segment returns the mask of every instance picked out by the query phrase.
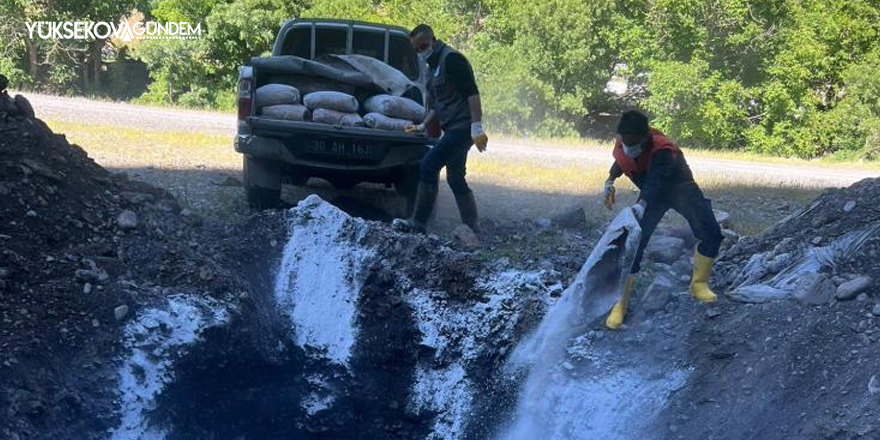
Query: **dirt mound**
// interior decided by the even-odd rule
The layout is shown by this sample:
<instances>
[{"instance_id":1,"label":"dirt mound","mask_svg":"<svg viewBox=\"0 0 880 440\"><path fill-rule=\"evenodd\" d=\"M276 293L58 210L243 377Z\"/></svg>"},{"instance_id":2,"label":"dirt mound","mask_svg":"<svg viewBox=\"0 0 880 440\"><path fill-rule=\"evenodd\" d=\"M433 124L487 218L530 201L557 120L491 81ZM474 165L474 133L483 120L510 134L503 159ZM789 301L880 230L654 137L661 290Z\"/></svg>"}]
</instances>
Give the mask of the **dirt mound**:
<instances>
[{"instance_id":1,"label":"dirt mound","mask_svg":"<svg viewBox=\"0 0 880 440\"><path fill-rule=\"evenodd\" d=\"M833 297L843 300L855 299L858 295L877 291L880 278L880 211L876 201L880 196L880 179L866 179L847 188L829 189L808 206L780 222L758 237L744 238L726 252L720 260L717 272L722 285L726 287L734 298L754 302L791 297L810 304L821 304Z\"/></svg>"},{"instance_id":2,"label":"dirt mound","mask_svg":"<svg viewBox=\"0 0 880 440\"><path fill-rule=\"evenodd\" d=\"M880 210L875 202L880 196L880 179L867 179L843 189L830 189L806 207L755 238L743 238L723 254L718 263L719 289L726 288L727 297L698 317L675 317L692 321L693 329L685 336L686 362L691 370L689 381L673 397L656 426L659 438L686 439L796 438L801 439L871 439L880 437L880 372L875 368L880 362L880 292L877 281L880 277Z\"/></svg>"},{"instance_id":3,"label":"dirt mound","mask_svg":"<svg viewBox=\"0 0 880 440\"><path fill-rule=\"evenodd\" d=\"M23 96L13 99L3 94L0 98L0 291L0 404L5 409L0 416L0 438L52 438L64 432L84 433L77 438L93 438L107 429L115 417L110 405L114 397L106 384L115 380L109 364L119 346L121 325L142 307L175 291L222 296L242 291L242 285L231 273L221 251L222 244L207 238L212 227L180 207L166 191L110 173L98 165L78 146L69 144L63 135L54 134L42 121L32 118Z\"/></svg>"}]
</instances>

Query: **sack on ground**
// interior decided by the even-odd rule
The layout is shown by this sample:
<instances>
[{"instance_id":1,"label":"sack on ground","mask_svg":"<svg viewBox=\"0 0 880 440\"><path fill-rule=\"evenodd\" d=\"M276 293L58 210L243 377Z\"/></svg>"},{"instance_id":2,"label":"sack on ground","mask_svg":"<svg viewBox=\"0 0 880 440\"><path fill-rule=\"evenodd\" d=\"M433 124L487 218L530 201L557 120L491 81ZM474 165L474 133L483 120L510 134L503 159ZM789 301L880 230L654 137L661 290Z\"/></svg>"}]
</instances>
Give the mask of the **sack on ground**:
<instances>
[{"instance_id":1,"label":"sack on ground","mask_svg":"<svg viewBox=\"0 0 880 440\"><path fill-rule=\"evenodd\" d=\"M364 106L367 112L377 112L393 118L403 119L419 123L424 120L425 112L425 108L421 105L411 99L384 94L372 96L364 102Z\"/></svg>"},{"instance_id":2,"label":"sack on ground","mask_svg":"<svg viewBox=\"0 0 880 440\"><path fill-rule=\"evenodd\" d=\"M397 131L404 131L406 126L412 124L411 121L403 119L392 118L377 112L372 112L364 116L363 119L366 126L370 128Z\"/></svg>"},{"instance_id":3,"label":"sack on ground","mask_svg":"<svg viewBox=\"0 0 880 440\"><path fill-rule=\"evenodd\" d=\"M358 103L355 97L345 93L333 91L321 91L308 94L303 98L304 104L311 110L322 108L334 110L347 113L353 113L358 111Z\"/></svg>"},{"instance_id":4,"label":"sack on ground","mask_svg":"<svg viewBox=\"0 0 880 440\"><path fill-rule=\"evenodd\" d=\"M284 84L278 84L272 83L257 88L255 95L255 104L258 109L265 106L284 105L292 105L300 103L300 93L295 87Z\"/></svg>"},{"instance_id":5,"label":"sack on ground","mask_svg":"<svg viewBox=\"0 0 880 440\"><path fill-rule=\"evenodd\" d=\"M276 105L272 106L263 107L261 113L264 116L275 119L295 121L306 121L310 119L310 111L304 105Z\"/></svg>"},{"instance_id":6,"label":"sack on ground","mask_svg":"<svg viewBox=\"0 0 880 440\"><path fill-rule=\"evenodd\" d=\"M364 122L360 115L356 113L346 113L324 108L317 108L312 113L312 121L315 122L329 124L336 126L360 127L364 127Z\"/></svg>"}]
</instances>

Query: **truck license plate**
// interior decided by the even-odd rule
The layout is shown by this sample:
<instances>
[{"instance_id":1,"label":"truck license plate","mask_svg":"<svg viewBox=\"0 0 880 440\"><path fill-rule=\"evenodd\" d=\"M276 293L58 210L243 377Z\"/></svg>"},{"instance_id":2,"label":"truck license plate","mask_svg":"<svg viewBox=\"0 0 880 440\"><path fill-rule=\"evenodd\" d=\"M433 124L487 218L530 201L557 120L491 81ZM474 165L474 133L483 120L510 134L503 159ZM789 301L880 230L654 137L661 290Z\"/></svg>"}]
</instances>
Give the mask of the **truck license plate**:
<instances>
[{"instance_id":1,"label":"truck license plate","mask_svg":"<svg viewBox=\"0 0 880 440\"><path fill-rule=\"evenodd\" d=\"M319 140L309 140L306 144L306 151L309 153L325 155L351 157L362 159L370 159L373 155L373 145L367 142L349 141Z\"/></svg>"}]
</instances>

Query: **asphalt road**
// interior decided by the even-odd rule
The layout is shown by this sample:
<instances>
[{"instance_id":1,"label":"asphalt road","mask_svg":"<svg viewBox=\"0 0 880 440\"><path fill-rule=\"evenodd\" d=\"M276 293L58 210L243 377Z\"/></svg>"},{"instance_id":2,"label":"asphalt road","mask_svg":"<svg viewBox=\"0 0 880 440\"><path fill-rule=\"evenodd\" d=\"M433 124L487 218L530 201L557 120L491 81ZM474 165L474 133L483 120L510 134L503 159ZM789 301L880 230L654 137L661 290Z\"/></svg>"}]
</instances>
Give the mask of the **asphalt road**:
<instances>
[{"instance_id":1,"label":"asphalt road","mask_svg":"<svg viewBox=\"0 0 880 440\"><path fill-rule=\"evenodd\" d=\"M39 118L71 122L107 124L146 129L202 132L206 133L232 136L235 131L235 115L228 113L155 107L77 98L60 97L29 92L25 94L32 103ZM865 178L878 176L878 172L874 171L832 167L759 162L753 161L689 157L689 162L696 173L704 174L709 173L755 179L765 182L794 183L811 187L845 186ZM611 163L610 152L592 148L580 148L521 142L508 142L490 141L489 154L504 159L563 164L576 162Z\"/></svg>"}]
</instances>

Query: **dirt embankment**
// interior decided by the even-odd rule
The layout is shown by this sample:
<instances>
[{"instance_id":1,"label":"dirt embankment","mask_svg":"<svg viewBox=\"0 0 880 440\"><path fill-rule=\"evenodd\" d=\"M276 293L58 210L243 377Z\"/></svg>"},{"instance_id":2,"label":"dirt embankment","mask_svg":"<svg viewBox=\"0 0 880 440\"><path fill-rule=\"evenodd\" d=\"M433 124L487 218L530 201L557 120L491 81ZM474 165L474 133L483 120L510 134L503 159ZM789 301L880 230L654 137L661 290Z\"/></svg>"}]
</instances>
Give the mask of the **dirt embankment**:
<instances>
[{"instance_id":1,"label":"dirt embankment","mask_svg":"<svg viewBox=\"0 0 880 440\"><path fill-rule=\"evenodd\" d=\"M93 162L79 146L69 144L62 135L54 134L21 103L4 95L0 97L0 311L0 414L0 438L68 438L73 431L77 438L101 438L114 421L112 382L116 381L113 359L120 346L122 325L141 308L173 293L190 292L217 297L236 296L247 290L223 251L225 244L213 238L220 227L182 209L166 191L112 174Z\"/></svg>"}]
</instances>

